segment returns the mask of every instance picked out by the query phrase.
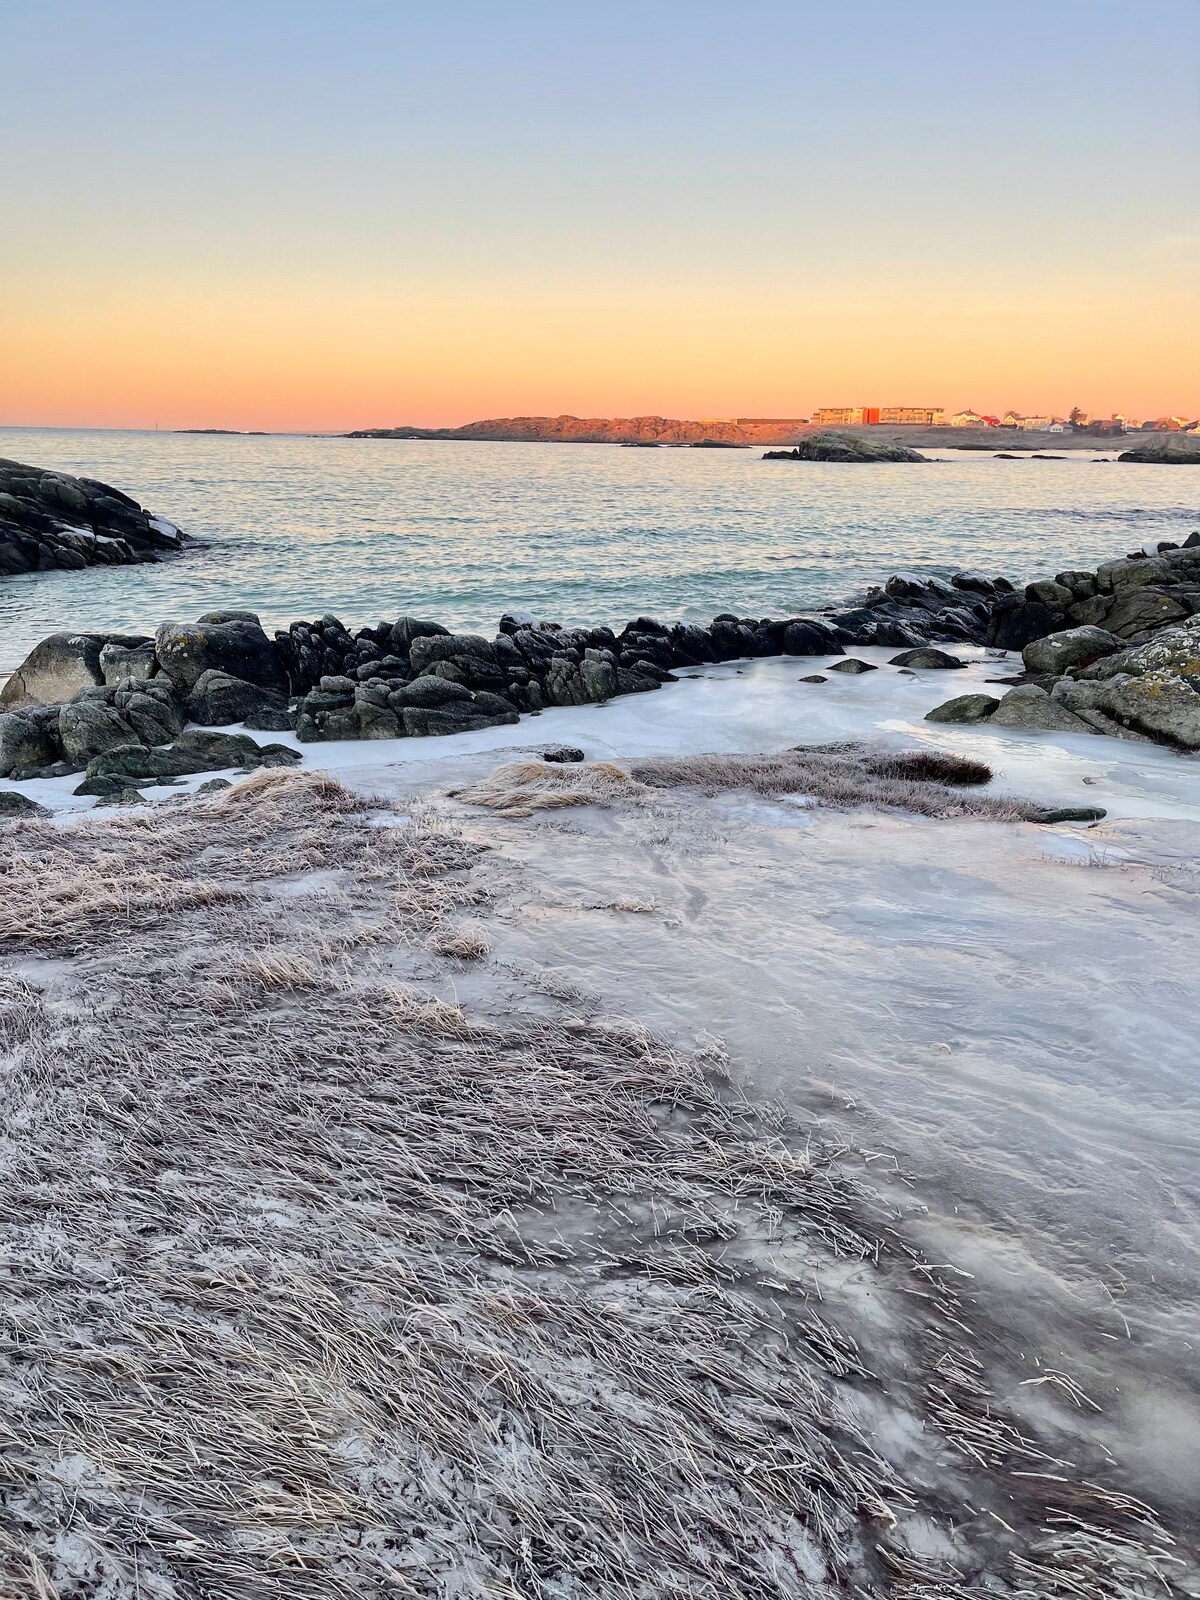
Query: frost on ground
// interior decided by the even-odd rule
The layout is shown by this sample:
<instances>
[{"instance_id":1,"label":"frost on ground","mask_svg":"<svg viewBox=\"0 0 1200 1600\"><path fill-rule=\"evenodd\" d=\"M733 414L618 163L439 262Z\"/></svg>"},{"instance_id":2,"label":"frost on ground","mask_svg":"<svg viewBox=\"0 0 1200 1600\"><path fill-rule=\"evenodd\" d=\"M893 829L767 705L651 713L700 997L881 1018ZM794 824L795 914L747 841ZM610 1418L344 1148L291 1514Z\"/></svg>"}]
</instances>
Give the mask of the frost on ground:
<instances>
[{"instance_id":1,"label":"frost on ground","mask_svg":"<svg viewBox=\"0 0 1200 1600\"><path fill-rule=\"evenodd\" d=\"M1149 1508L1101 1483L1085 1482L1023 1437L989 1393L963 1306L940 1274L899 1242L892 1213L847 1176L838 1150L801 1139L779 1111L744 1100L723 1079L720 1053L674 1054L637 1026L517 998L509 1018L485 1020L401 981L455 957L461 913L482 917L493 881L490 854L420 807L409 822L320 775L267 771L214 798L65 827L23 822L5 833L0 861L0 1057L4 1103L0 1205L0 1592L17 1600L411 1596L606 1597L1095 1596L1163 1595L1191 1572Z\"/></svg>"}]
</instances>

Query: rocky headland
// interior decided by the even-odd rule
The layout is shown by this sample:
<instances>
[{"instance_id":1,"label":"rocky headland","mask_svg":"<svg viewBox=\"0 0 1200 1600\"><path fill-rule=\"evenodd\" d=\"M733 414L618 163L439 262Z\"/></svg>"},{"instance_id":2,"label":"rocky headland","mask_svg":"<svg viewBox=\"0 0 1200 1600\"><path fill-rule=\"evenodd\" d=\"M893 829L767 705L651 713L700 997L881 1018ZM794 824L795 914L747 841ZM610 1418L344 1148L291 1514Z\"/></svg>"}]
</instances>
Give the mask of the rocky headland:
<instances>
[{"instance_id":1,"label":"rocky headland","mask_svg":"<svg viewBox=\"0 0 1200 1600\"><path fill-rule=\"evenodd\" d=\"M947 580L900 573L867 592L861 605L775 619L719 614L708 626L638 617L621 629L559 626L523 611L506 612L494 637L452 632L437 622L407 616L352 632L335 616L295 622L270 638L252 612L213 612L193 622L165 622L154 635L60 634L41 641L0 691L0 777L18 779L83 774L80 793L114 797L148 783L170 782L187 773L295 762L297 754L287 745L260 745L248 735L195 731L239 724L247 730L294 733L299 742L426 737L508 724L549 707L604 703L619 695L655 691L681 671L719 662L775 656L842 658L827 671L872 669L846 652L855 645L896 648L891 666L906 671L955 668L961 661L935 644L964 644L1023 652L1024 676L1001 697L979 694L954 698L931 713L931 720L1105 734L1200 750L1200 532L1181 546L1165 544L1086 571L1067 571L1018 589L1006 579L963 571Z\"/></svg>"},{"instance_id":2,"label":"rocky headland","mask_svg":"<svg viewBox=\"0 0 1200 1600\"><path fill-rule=\"evenodd\" d=\"M152 562L182 549L187 538L176 525L147 511L128 495L98 480L60 473L0 458L0 577L104 564L116 565Z\"/></svg>"},{"instance_id":3,"label":"rocky headland","mask_svg":"<svg viewBox=\"0 0 1200 1600\"><path fill-rule=\"evenodd\" d=\"M556 417L522 417L479 420L456 428L428 428L401 426L355 430L345 437L366 439L463 440L506 442L535 442L681 445L723 443L749 445L792 444L812 429L804 419L741 419L698 421L651 416L628 418L582 418L564 415Z\"/></svg>"}]
</instances>

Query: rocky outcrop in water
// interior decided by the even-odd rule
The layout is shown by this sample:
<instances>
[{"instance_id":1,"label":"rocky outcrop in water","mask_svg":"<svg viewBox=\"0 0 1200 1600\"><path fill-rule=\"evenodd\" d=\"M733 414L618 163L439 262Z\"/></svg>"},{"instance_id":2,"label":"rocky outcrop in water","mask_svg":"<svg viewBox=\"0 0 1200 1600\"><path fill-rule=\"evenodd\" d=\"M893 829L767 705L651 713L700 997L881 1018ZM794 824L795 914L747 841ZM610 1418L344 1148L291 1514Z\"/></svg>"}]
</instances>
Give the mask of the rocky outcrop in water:
<instances>
[{"instance_id":1,"label":"rocky outcrop in water","mask_svg":"<svg viewBox=\"0 0 1200 1600\"><path fill-rule=\"evenodd\" d=\"M175 525L146 511L127 495L99 481L55 472L0 458L0 577L103 564L116 565L158 561L163 554L181 551L186 537Z\"/></svg>"},{"instance_id":2,"label":"rocky outcrop in water","mask_svg":"<svg viewBox=\"0 0 1200 1600\"><path fill-rule=\"evenodd\" d=\"M929 458L902 444L872 438L866 434L833 431L817 433L803 439L791 450L767 451L762 460L775 460L856 463L927 463Z\"/></svg>"},{"instance_id":3,"label":"rocky outcrop in water","mask_svg":"<svg viewBox=\"0 0 1200 1600\"><path fill-rule=\"evenodd\" d=\"M1122 453L1117 458L1119 462L1150 464L1200 464L1200 438L1193 434L1163 432L1152 435L1148 441Z\"/></svg>"}]
</instances>

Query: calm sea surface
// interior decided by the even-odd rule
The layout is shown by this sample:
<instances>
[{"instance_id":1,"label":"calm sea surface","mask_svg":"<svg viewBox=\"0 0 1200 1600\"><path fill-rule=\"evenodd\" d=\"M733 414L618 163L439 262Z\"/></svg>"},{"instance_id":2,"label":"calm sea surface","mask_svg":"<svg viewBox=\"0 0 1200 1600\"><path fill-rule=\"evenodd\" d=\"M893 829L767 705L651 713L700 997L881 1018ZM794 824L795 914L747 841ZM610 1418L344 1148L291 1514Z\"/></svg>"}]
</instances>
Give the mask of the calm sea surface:
<instances>
[{"instance_id":1,"label":"calm sea surface","mask_svg":"<svg viewBox=\"0 0 1200 1600\"><path fill-rule=\"evenodd\" d=\"M12 667L38 639L54 631L82 628L149 631L160 622L229 606L257 610L269 627L333 611L352 626L414 612L452 625L493 631L501 611L518 605L560 622L620 623L640 613L703 620L722 610L774 616L847 598L898 568L943 573L965 566L1025 579L1119 555L1150 537L1181 538L1200 523L1200 473L1106 463L1080 452L1058 461L998 461L987 455L950 453L928 466L844 466L763 462L759 450L626 449L606 446L190 436L151 432L0 429L0 456L107 480L205 542L182 557L147 567L102 568L0 580L0 670Z\"/></svg>"}]
</instances>

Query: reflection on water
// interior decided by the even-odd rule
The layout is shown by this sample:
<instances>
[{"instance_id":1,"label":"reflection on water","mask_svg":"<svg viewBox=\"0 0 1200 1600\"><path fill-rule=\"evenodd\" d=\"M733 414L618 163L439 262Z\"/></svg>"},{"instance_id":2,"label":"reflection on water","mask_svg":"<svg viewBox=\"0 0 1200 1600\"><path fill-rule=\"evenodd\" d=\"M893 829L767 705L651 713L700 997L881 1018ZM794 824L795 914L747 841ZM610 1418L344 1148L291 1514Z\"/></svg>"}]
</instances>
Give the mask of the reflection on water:
<instances>
[{"instance_id":1,"label":"reflection on water","mask_svg":"<svg viewBox=\"0 0 1200 1600\"><path fill-rule=\"evenodd\" d=\"M626 450L614 447L179 435L166 433L0 429L0 455L109 480L207 542L204 548L154 567L40 575L0 582L0 667L11 666L40 636L65 628L142 629L218 607L252 606L270 626L332 610L354 625L413 611L457 625L491 629L503 609L518 604L565 622L621 622L640 612L704 619L725 608L752 615L778 614L842 599L900 567L947 571L964 564L1026 577L1099 561L1153 536L1180 537L1200 522L1192 483L1153 467L1099 465L1090 454L1038 462L951 455L927 467L764 463L758 451Z\"/></svg>"}]
</instances>

